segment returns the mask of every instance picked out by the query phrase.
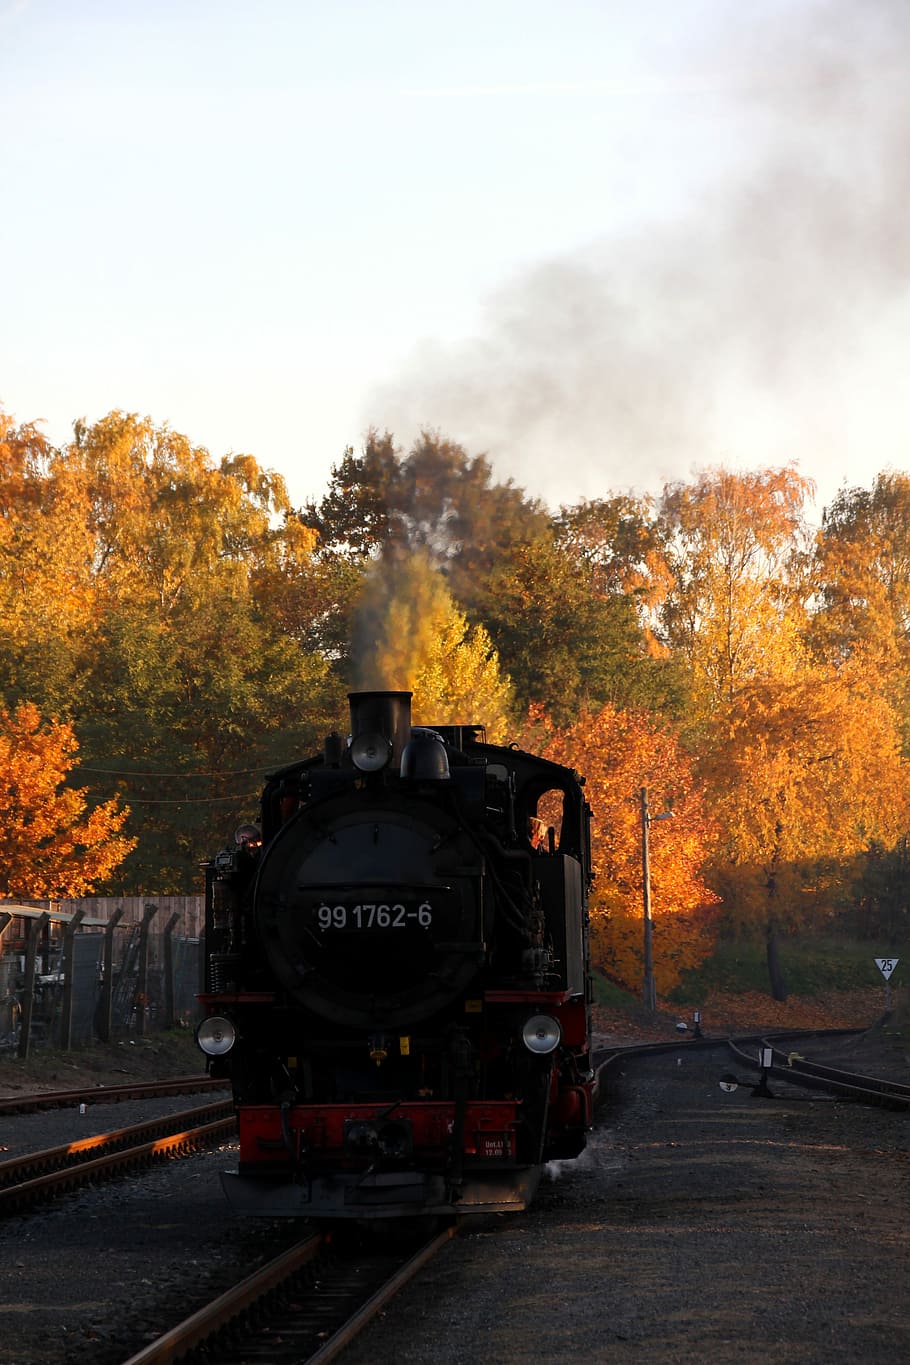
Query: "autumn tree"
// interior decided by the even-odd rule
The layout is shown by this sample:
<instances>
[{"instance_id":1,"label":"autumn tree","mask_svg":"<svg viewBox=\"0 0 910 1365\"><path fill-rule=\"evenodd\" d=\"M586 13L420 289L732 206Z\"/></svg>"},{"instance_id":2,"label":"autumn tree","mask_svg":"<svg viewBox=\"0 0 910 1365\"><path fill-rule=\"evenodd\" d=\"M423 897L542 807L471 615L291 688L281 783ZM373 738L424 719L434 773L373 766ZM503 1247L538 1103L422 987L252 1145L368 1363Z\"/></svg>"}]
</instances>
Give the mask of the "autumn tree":
<instances>
[{"instance_id":1,"label":"autumn tree","mask_svg":"<svg viewBox=\"0 0 910 1365\"><path fill-rule=\"evenodd\" d=\"M511 684L500 671L496 650L483 626L470 626L464 613L457 608L442 575L425 552L407 553L392 547L373 567L366 579L355 617L354 674L355 687L413 691L412 716L417 724L483 723L490 741L498 742L505 736L511 709Z\"/></svg>"},{"instance_id":2,"label":"autumn tree","mask_svg":"<svg viewBox=\"0 0 910 1365\"><path fill-rule=\"evenodd\" d=\"M778 934L804 926L811 911L830 910L832 888L851 866L851 860L875 840L890 846L910 821L906 765L902 762L895 716L870 677L857 671L816 668L787 677L760 681L741 689L730 707L717 718L700 768L723 831L712 860L712 883L723 898L730 923L761 929L767 937L769 970L775 998L786 999L786 986L779 968Z\"/></svg>"},{"instance_id":3,"label":"autumn tree","mask_svg":"<svg viewBox=\"0 0 910 1365\"><path fill-rule=\"evenodd\" d=\"M870 490L855 488L842 491L825 511L814 555L812 584L815 608L807 632L815 655L835 667L859 659L878 674L884 693L901 714L905 749L910 745L910 475L888 472L878 475Z\"/></svg>"},{"instance_id":4,"label":"autumn tree","mask_svg":"<svg viewBox=\"0 0 910 1365\"><path fill-rule=\"evenodd\" d=\"M910 835L903 833L890 848L878 840L871 840L865 850L855 861L854 877L849 887L848 898L849 908L844 916L851 932L866 939L874 938L893 949L905 942L910 924Z\"/></svg>"},{"instance_id":5,"label":"autumn tree","mask_svg":"<svg viewBox=\"0 0 910 1365\"><path fill-rule=\"evenodd\" d=\"M595 709L608 700L621 705L641 701L648 693L652 664L636 618L634 603L625 595L600 596L593 588L591 571L549 535L510 547L487 577L475 587L473 613L485 625L513 682L518 704L522 709L541 701L561 724L569 723L582 709Z\"/></svg>"},{"instance_id":6,"label":"autumn tree","mask_svg":"<svg viewBox=\"0 0 910 1365\"><path fill-rule=\"evenodd\" d=\"M99 652L89 679L93 704L77 718L83 743L79 777L100 792L119 786L127 795L140 841L121 871L121 885L135 895L151 886L161 893L182 893L198 883L198 863L243 822L256 817L258 797L267 771L317 748L339 709L340 694L327 686L325 661L307 655L242 604L211 593L201 596L175 629L167 629L146 613L124 609L108 615L98 636Z\"/></svg>"},{"instance_id":7,"label":"autumn tree","mask_svg":"<svg viewBox=\"0 0 910 1365\"><path fill-rule=\"evenodd\" d=\"M597 965L612 979L633 991L640 989L643 971L643 910L641 788L648 788L652 810L673 809L673 820L653 823L650 841L650 877L653 899L654 974L658 991L665 993L678 983L683 972L710 955L716 932L716 897L702 878L701 871L716 832L703 792L676 734L639 710L623 710L607 705L595 714L583 716L573 725L552 733L543 750L547 758L575 768L586 777L586 794L593 811L592 840L596 878L591 903L593 957ZM530 718L539 742L541 719L539 711Z\"/></svg>"},{"instance_id":8,"label":"autumn tree","mask_svg":"<svg viewBox=\"0 0 910 1365\"><path fill-rule=\"evenodd\" d=\"M461 603L469 603L471 580L493 562L502 546L532 538L546 528L549 520L543 507L511 482L495 481L489 460L483 455L469 456L461 446L432 431L423 431L406 455L396 447L391 433L371 431L359 457L349 447L340 463L333 467L329 490L319 502L310 501L299 515L318 532L320 543L335 552L362 558L376 554L382 546L394 544L403 548L423 550L450 575L453 594Z\"/></svg>"},{"instance_id":9,"label":"autumn tree","mask_svg":"<svg viewBox=\"0 0 910 1365\"><path fill-rule=\"evenodd\" d=\"M143 598L154 603L163 619L175 610L203 573L239 580L282 539L274 524L291 509L282 477L261 468L252 456L233 454L216 463L205 448L194 444L185 436L137 415L113 412L93 425L76 422L73 441L60 458L82 474L89 498L97 592L136 603Z\"/></svg>"},{"instance_id":10,"label":"autumn tree","mask_svg":"<svg viewBox=\"0 0 910 1365\"><path fill-rule=\"evenodd\" d=\"M56 461L54 450L34 424L17 425L0 410L0 696L11 706L23 700L35 701L48 714L63 714L72 695L74 662L93 614L92 571L93 548L85 491L80 481Z\"/></svg>"},{"instance_id":11,"label":"autumn tree","mask_svg":"<svg viewBox=\"0 0 910 1365\"><path fill-rule=\"evenodd\" d=\"M591 570L591 588L602 598L620 595L630 596L634 602L651 652L658 656L666 652L654 635L656 613L673 585L662 537L662 527L657 521L652 499L615 495L608 498L584 500L575 505L562 507L554 524L559 544Z\"/></svg>"},{"instance_id":12,"label":"autumn tree","mask_svg":"<svg viewBox=\"0 0 910 1365\"><path fill-rule=\"evenodd\" d=\"M607 667L608 686L601 689L600 700L610 700L617 706L644 706L675 723L690 711L691 680L682 657L671 652L659 633L660 609L673 583L663 543L663 532L651 499L617 495L562 507L553 524L558 548L576 562L575 576L617 625L622 620L631 621L633 613L638 626L634 640L628 634L624 660L614 654L612 667ZM604 650L605 663L610 652Z\"/></svg>"},{"instance_id":13,"label":"autumn tree","mask_svg":"<svg viewBox=\"0 0 910 1365\"><path fill-rule=\"evenodd\" d=\"M370 430L361 455L348 446L340 461L332 466L328 490L320 500L311 499L294 515L316 532L320 546L329 553L356 561L374 556L384 544L401 538L396 525L400 458L391 434Z\"/></svg>"},{"instance_id":14,"label":"autumn tree","mask_svg":"<svg viewBox=\"0 0 910 1365\"><path fill-rule=\"evenodd\" d=\"M317 654L331 663L340 678L347 672L355 608L369 563L326 551L320 545L317 532L292 514L285 517L280 537L275 540L268 557L259 557L250 565L250 587L254 600L275 629L295 642L305 654Z\"/></svg>"},{"instance_id":15,"label":"autumn tree","mask_svg":"<svg viewBox=\"0 0 910 1365\"><path fill-rule=\"evenodd\" d=\"M733 703L741 689L757 678L782 675L798 667L801 660L805 589L801 572L809 541L803 508L814 485L791 467L739 474L721 468L704 473L693 483L667 486L659 506L663 542L673 581L659 612L664 643L684 658L690 668L700 717Z\"/></svg>"},{"instance_id":16,"label":"autumn tree","mask_svg":"<svg viewBox=\"0 0 910 1365\"><path fill-rule=\"evenodd\" d=\"M66 785L78 752L78 745L71 726L42 720L35 705L24 703L11 712L0 707L0 766L5 774L2 792L3 817L0 838L0 894L6 897L37 898L79 897L91 893L99 884L109 880L135 843L122 833L128 811L114 799L90 808L86 790Z\"/></svg>"},{"instance_id":17,"label":"autumn tree","mask_svg":"<svg viewBox=\"0 0 910 1365\"><path fill-rule=\"evenodd\" d=\"M80 473L88 492L93 535L95 607L91 631L87 632L70 714L82 741L82 775L99 795L120 782L125 788L141 840L121 871L121 884L137 890L186 891L198 881L198 863L237 824L255 814L258 791L267 768L314 749L337 712L342 688L316 641L323 604L309 600L314 536L292 519L284 482L247 455L230 455L217 462L186 438L133 415L113 413L92 427L77 423L75 440L60 458Z\"/></svg>"},{"instance_id":18,"label":"autumn tree","mask_svg":"<svg viewBox=\"0 0 910 1365\"><path fill-rule=\"evenodd\" d=\"M407 454L398 451L390 434L371 433L361 457L349 450L334 469L330 489L321 502L310 502L300 515L318 533L317 558L334 553L348 563L369 561L385 550L418 551L444 575L453 598L474 628L488 632L504 668L512 678L520 709L541 698L566 720L586 704L656 700L671 706L678 700L679 678L665 658L657 658L636 619L636 597L629 592L632 570L624 577L615 569L620 555L649 555L648 548L633 551L635 507L618 505L603 535L617 534L613 569L605 571L607 553L602 538L598 553L591 553L580 518L571 535L562 533L543 507L511 482L496 482L486 456L469 456L462 447L436 433L424 431Z\"/></svg>"}]
</instances>

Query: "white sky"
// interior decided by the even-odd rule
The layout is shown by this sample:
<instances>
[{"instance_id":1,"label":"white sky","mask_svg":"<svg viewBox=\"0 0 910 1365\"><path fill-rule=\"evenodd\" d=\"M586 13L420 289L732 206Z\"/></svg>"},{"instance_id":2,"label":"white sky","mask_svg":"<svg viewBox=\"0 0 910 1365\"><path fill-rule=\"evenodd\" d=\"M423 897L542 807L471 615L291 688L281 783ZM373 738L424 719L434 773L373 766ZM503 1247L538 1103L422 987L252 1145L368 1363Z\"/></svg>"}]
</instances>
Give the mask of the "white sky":
<instances>
[{"instance_id":1,"label":"white sky","mask_svg":"<svg viewBox=\"0 0 910 1365\"><path fill-rule=\"evenodd\" d=\"M43 418L51 440L65 441L75 418L125 408L167 423L219 455L242 449L285 475L295 501L323 493L332 463L372 425L390 428L405 445L423 424L440 430L552 505L629 489L645 493L716 462L751 468L796 460L827 501L844 481L867 485L881 468L909 466L910 404L905 378L910 240L907 236L910 4L896 0L514 0L432 5L423 0L0 0L0 404L21 421Z\"/></svg>"}]
</instances>

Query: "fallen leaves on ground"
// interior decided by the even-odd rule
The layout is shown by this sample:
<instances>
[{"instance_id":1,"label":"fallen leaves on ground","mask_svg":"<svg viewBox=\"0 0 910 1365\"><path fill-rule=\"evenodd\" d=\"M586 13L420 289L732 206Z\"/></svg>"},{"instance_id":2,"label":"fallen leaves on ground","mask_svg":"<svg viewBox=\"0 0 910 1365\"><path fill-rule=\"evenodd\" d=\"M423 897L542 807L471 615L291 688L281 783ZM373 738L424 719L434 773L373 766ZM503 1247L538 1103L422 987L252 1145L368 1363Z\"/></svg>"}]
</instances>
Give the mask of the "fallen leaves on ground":
<instances>
[{"instance_id":1,"label":"fallen leaves on ground","mask_svg":"<svg viewBox=\"0 0 910 1365\"><path fill-rule=\"evenodd\" d=\"M880 987L842 992L830 991L811 997L792 997L781 1003L761 992L728 993L715 990L709 993L700 1009L700 1027L705 1036L722 1036L766 1028L775 1030L867 1027L875 1023L885 1012L884 992ZM599 1039L619 1043L666 1041L677 1034L677 1024L684 1022L690 1035L694 1030L694 1011L693 1007L677 1008L665 1001L659 1001L657 1016L650 1018L640 1009L624 1011L594 1007L594 1029ZM895 991L895 1008L899 1007L899 993Z\"/></svg>"}]
</instances>

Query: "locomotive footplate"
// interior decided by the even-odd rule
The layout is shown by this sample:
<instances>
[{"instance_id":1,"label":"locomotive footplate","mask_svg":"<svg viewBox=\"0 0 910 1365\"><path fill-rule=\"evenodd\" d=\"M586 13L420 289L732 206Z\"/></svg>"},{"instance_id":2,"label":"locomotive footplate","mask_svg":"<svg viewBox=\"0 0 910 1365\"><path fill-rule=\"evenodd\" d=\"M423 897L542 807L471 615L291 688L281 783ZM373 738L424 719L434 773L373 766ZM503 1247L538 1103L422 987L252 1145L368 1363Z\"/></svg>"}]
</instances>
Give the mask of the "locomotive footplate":
<instances>
[{"instance_id":1,"label":"locomotive footplate","mask_svg":"<svg viewBox=\"0 0 910 1365\"><path fill-rule=\"evenodd\" d=\"M498 1171L468 1171L454 1199L442 1175L413 1171L379 1172L368 1175L346 1173L296 1180L266 1175L247 1176L222 1171L222 1185L233 1210L241 1216L373 1219L413 1215L453 1216L524 1210L534 1196L541 1172L538 1166Z\"/></svg>"}]
</instances>

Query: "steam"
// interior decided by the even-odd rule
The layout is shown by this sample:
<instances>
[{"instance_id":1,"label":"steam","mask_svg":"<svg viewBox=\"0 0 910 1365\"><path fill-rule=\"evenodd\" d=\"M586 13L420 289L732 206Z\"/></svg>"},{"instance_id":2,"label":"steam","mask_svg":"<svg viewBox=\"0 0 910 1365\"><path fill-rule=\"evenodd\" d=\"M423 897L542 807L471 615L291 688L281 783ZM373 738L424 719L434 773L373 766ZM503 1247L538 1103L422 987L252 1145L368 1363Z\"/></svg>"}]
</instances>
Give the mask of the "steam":
<instances>
[{"instance_id":1,"label":"steam","mask_svg":"<svg viewBox=\"0 0 910 1365\"><path fill-rule=\"evenodd\" d=\"M910 230L907 212L910 165L910 7L902 0L826 0L787 8L782 20L754 20L710 56L714 69L721 60L729 124L742 140L741 169L707 191L677 220L649 228L646 236L607 237L568 258L545 261L507 283L486 304L477 336L462 344L425 343L398 380L373 396L368 419L391 429L405 445L421 426L436 426L471 449L486 449L498 470L555 505L567 501L565 470L586 497L623 489L657 492L665 479L685 477L709 463L749 469L796 461L828 501L842 479L869 483L877 471L904 458L910 433L910 403L903 372L902 344L910 316Z\"/></svg>"},{"instance_id":2,"label":"steam","mask_svg":"<svg viewBox=\"0 0 910 1365\"><path fill-rule=\"evenodd\" d=\"M355 690L411 690L419 671L433 651L443 622L451 609L452 602L443 578L424 554L411 552L393 543L371 566L356 610L351 650Z\"/></svg>"}]
</instances>

